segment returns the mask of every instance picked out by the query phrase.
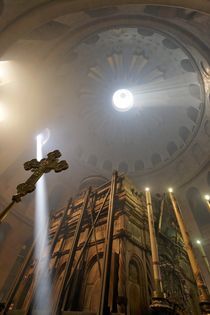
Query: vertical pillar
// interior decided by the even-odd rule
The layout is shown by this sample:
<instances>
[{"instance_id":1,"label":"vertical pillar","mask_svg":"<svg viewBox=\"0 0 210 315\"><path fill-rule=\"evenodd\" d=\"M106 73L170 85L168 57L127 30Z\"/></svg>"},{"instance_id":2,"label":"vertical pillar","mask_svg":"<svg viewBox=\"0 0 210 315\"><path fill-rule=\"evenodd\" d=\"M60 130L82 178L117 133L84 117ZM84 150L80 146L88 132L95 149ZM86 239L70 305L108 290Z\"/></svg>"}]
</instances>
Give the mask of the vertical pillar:
<instances>
[{"instance_id":1,"label":"vertical pillar","mask_svg":"<svg viewBox=\"0 0 210 315\"><path fill-rule=\"evenodd\" d=\"M148 215L148 218L149 232L151 248L152 262L154 281L154 285L153 300L152 304L150 308L158 312L162 311L161 312L161 314L169 314L172 309L164 295L162 284L161 276L159 259L157 242L155 233L154 220L153 213L151 196L149 188L146 188L145 194L146 196L146 203Z\"/></svg>"},{"instance_id":2,"label":"vertical pillar","mask_svg":"<svg viewBox=\"0 0 210 315\"><path fill-rule=\"evenodd\" d=\"M207 257L203 246L201 242L202 241L197 240L198 247L202 257L206 265L208 271L210 274L210 267L209 262Z\"/></svg>"},{"instance_id":3,"label":"vertical pillar","mask_svg":"<svg viewBox=\"0 0 210 315\"><path fill-rule=\"evenodd\" d=\"M101 284L100 301L98 314L101 315L106 315L110 314L110 311L108 303L109 294L110 276L111 266L112 244L113 236L114 216L115 196L117 183L117 179L118 175L117 172L114 172L112 177L111 186L110 197L108 209L107 225L105 238L104 249L103 260L103 264L101 280Z\"/></svg>"},{"instance_id":4,"label":"vertical pillar","mask_svg":"<svg viewBox=\"0 0 210 315\"><path fill-rule=\"evenodd\" d=\"M171 189L169 189L169 195L174 211L180 230L182 237L188 256L194 276L198 290L200 306L203 315L204 314L210 314L210 298L209 294L208 289L205 284L202 276L201 271L194 253L193 250L189 235L185 227L184 221L179 207L175 197Z\"/></svg>"}]
</instances>

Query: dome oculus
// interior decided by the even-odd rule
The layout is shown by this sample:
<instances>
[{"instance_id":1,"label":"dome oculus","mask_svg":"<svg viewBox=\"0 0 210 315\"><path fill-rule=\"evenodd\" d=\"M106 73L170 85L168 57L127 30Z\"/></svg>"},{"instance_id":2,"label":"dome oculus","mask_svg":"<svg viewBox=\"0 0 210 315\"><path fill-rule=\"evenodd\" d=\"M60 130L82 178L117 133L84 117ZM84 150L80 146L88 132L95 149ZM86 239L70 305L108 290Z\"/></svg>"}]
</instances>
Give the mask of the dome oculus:
<instances>
[{"instance_id":1,"label":"dome oculus","mask_svg":"<svg viewBox=\"0 0 210 315\"><path fill-rule=\"evenodd\" d=\"M124 112L129 110L133 107L134 103L133 95L129 90L125 89L120 89L114 92L112 100L114 108L118 111Z\"/></svg>"}]
</instances>

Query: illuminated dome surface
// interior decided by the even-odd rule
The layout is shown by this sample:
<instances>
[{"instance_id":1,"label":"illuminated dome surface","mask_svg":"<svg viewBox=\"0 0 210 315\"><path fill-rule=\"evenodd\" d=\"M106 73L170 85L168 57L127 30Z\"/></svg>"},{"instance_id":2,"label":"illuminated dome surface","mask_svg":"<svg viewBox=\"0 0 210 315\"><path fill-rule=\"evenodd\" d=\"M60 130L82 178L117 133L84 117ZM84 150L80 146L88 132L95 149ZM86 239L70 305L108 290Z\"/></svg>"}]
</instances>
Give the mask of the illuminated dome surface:
<instances>
[{"instance_id":1,"label":"illuminated dome surface","mask_svg":"<svg viewBox=\"0 0 210 315\"><path fill-rule=\"evenodd\" d=\"M71 138L80 159L99 169L110 171L114 168L131 174L145 172L161 168L172 161L178 156L183 153L196 135L202 119L204 108L203 87L201 77L193 59L180 43L171 37L149 28L117 27L92 34L84 39L71 50L69 62L56 70L59 74L60 90L71 102L66 104L74 115L72 122L70 117L69 130L72 126ZM113 93L123 86L132 91L136 106L123 114L113 109L112 99Z\"/></svg>"},{"instance_id":2,"label":"illuminated dome surface","mask_svg":"<svg viewBox=\"0 0 210 315\"><path fill-rule=\"evenodd\" d=\"M25 29L7 51L2 59L7 60L16 60L18 65L22 66L24 74L16 77L23 80L19 95L11 93L8 104L16 103L16 112L18 117L15 121L18 131L25 127L17 146L20 153L25 143L24 138L27 134L29 144L36 134L48 127L52 134L45 147L45 151L59 148L70 162L74 160L75 178L79 170L81 178L90 174L99 174L109 178L113 168L126 173L138 183L144 182L144 186L154 181L162 179L169 185L174 181L180 184L194 177L206 162L210 147L209 77L208 32L204 30L204 25L210 25L210 19L205 14L182 8L134 4L122 4L75 11L70 10L71 3L67 3L65 8L59 3L59 11L49 3L49 10L43 11L45 7L39 7L41 19L37 20L35 11L25 15L25 24L15 20L13 28L5 31L3 44L11 40L11 34L20 26ZM113 94L120 89L126 89L132 93L134 102L129 111L118 111L113 105ZM13 145L13 131L10 141L2 134L2 140L8 147L3 158L4 169L18 156ZM33 117L33 120L25 121L24 117ZM28 74L25 80L25 70ZM8 93L5 86L4 93Z\"/></svg>"}]
</instances>

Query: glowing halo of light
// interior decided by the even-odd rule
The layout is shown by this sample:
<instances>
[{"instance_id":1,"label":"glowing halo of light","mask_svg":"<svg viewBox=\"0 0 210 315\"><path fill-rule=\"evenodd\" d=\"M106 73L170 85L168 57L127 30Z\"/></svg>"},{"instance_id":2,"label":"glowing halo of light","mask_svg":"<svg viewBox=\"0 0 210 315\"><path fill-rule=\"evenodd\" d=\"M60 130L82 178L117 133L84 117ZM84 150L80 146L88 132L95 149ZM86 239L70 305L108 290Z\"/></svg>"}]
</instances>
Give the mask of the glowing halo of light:
<instances>
[{"instance_id":1,"label":"glowing halo of light","mask_svg":"<svg viewBox=\"0 0 210 315\"><path fill-rule=\"evenodd\" d=\"M173 188L169 187L171 188L168 188L168 192L173 193Z\"/></svg>"},{"instance_id":2,"label":"glowing halo of light","mask_svg":"<svg viewBox=\"0 0 210 315\"><path fill-rule=\"evenodd\" d=\"M6 120L7 116L7 111L5 107L5 105L4 107L1 103L0 105L0 122L2 122Z\"/></svg>"},{"instance_id":3,"label":"glowing halo of light","mask_svg":"<svg viewBox=\"0 0 210 315\"><path fill-rule=\"evenodd\" d=\"M112 101L114 108L118 111L125 112L129 110L133 107L134 103L134 101L133 94L127 89L120 89L116 91L115 91L113 95Z\"/></svg>"},{"instance_id":4,"label":"glowing halo of light","mask_svg":"<svg viewBox=\"0 0 210 315\"><path fill-rule=\"evenodd\" d=\"M201 241L200 240L196 240L196 242L199 246L201 243Z\"/></svg>"},{"instance_id":5,"label":"glowing halo of light","mask_svg":"<svg viewBox=\"0 0 210 315\"><path fill-rule=\"evenodd\" d=\"M150 189L151 188L147 187L146 186L145 191L150 191Z\"/></svg>"},{"instance_id":6,"label":"glowing halo of light","mask_svg":"<svg viewBox=\"0 0 210 315\"><path fill-rule=\"evenodd\" d=\"M210 195L206 194L204 197L206 201L210 201Z\"/></svg>"},{"instance_id":7,"label":"glowing halo of light","mask_svg":"<svg viewBox=\"0 0 210 315\"><path fill-rule=\"evenodd\" d=\"M11 80L11 62L9 61L0 61L0 85L3 85L9 83Z\"/></svg>"}]
</instances>

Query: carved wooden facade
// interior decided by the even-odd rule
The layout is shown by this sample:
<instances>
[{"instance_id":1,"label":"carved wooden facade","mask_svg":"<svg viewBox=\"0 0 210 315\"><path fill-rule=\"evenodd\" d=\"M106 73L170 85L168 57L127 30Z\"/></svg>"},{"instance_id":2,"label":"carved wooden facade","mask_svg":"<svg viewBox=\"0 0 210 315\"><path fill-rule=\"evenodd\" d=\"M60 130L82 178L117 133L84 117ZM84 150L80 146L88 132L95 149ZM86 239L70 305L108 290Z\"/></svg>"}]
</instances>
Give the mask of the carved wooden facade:
<instances>
[{"instance_id":1,"label":"carved wooden facade","mask_svg":"<svg viewBox=\"0 0 210 315\"><path fill-rule=\"evenodd\" d=\"M151 259L150 242L144 193L137 193L132 184L123 176L119 176L115 172L112 180L94 190L89 189L70 201L66 208L56 212L51 219L49 235L50 261L50 271L52 287L51 302L51 314L71 314L76 312L106 314L111 313L121 313L131 315L143 315L150 314L149 307L152 301L153 287L153 277ZM168 201L163 202L156 196L153 203L155 215L155 220L164 290L172 308L172 314L193 315L199 314L196 289L189 263L177 225L170 208ZM31 314L32 309L37 307L34 303L35 281L34 275L37 263L33 258L34 244L7 298L5 308L2 314ZM37 314L44 314L38 311Z\"/></svg>"}]
</instances>

